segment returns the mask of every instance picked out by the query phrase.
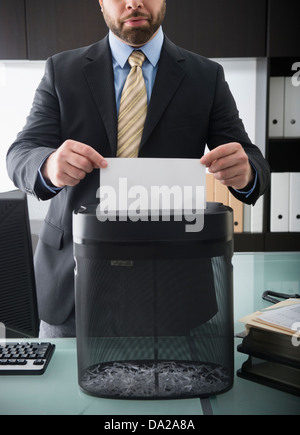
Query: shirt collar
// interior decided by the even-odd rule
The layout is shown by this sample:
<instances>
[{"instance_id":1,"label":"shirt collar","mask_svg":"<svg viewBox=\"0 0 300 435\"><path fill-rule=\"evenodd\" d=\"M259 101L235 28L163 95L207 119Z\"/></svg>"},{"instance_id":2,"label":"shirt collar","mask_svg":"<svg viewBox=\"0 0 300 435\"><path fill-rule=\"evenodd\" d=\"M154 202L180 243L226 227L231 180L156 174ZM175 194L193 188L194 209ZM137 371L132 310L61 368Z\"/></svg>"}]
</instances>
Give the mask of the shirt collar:
<instances>
[{"instance_id":1,"label":"shirt collar","mask_svg":"<svg viewBox=\"0 0 300 435\"><path fill-rule=\"evenodd\" d=\"M113 58L114 58L121 68L125 68L124 67L129 57L134 49L130 46L120 40L109 30L109 42ZM155 36L155 37L139 49L143 52L154 68L159 60L164 38L163 32L161 26Z\"/></svg>"}]
</instances>

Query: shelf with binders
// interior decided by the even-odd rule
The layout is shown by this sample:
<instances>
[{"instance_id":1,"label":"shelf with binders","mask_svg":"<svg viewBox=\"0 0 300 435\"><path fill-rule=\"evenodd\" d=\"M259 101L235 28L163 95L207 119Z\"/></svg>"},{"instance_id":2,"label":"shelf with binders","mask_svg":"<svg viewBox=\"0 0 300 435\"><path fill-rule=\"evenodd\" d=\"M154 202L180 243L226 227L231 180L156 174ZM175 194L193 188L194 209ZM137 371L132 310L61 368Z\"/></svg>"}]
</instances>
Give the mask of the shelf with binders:
<instances>
[{"instance_id":1,"label":"shelf with binders","mask_svg":"<svg viewBox=\"0 0 300 435\"><path fill-rule=\"evenodd\" d=\"M233 210L234 222L234 252L277 252L286 251L295 252L300 251L300 231L296 230L295 225L300 225L300 220L295 207L295 219L291 221L288 209L279 219L279 223L286 222L287 226L285 230L281 227L274 231L270 231L270 221L267 222L266 216L271 216L270 203L270 193L265 195L265 203L262 197L261 203L254 207L246 205L241 202L236 200L226 187L219 182L215 180L211 174L206 174L207 194L207 201L212 202L221 202L222 204L230 206ZM281 179L288 178L289 182L285 189L290 189L290 178L292 181L292 188L291 192L300 192L300 173L282 173L277 173L280 178L279 186L276 190L278 195L282 194L285 201L288 197L289 206L291 193L283 190L285 186ZM284 201L278 201L279 195L275 199L275 205L283 205ZM295 196L296 200L296 205L299 204L299 194ZM278 215L283 214L280 210ZM271 177L274 179L274 172Z\"/></svg>"},{"instance_id":2,"label":"shelf with binders","mask_svg":"<svg viewBox=\"0 0 300 435\"><path fill-rule=\"evenodd\" d=\"M300 57L286 57L284 58L269 58L268 113L268 122L267 126L268 134L266 149L266 154L271 170L271 184L270 189L265 199L265 222L264 251L300 251L300 161L298 157L300 146Z\"/></svg>"},{"instance_id":3,"label":"shelf with binders","mask_svg":"<svg viewBox=\"0 0 300 435\"><path fill-rule=\"evenodd\" d=\"M292 58L270 58L269 63L268 109L268 127L267 156L272 172L288 171L289 172L300 172L300 164L298 159L292 159L291 155L297 157L300 145L300 57L294 57Z\"/></svg>"},{"instance_id":4,"label":"shelf with binders","mask_svg":"<svg viewBox=\"0 0 300 435\"><path fill-rule=\"evenodd\" d=\"M300 233L300 197L299 193L300 189L300 171L298 172L272 172L271 175L270 209L270 232L275 233L279 232L283 233L287 232L292 233Z\"/></svg>"},{"instance_id":5,"label":"shelf with binders","mask_svg":"<svg viewBox=\"0 0 300 435\"><path fill-rule=\"evenodd\" d=\"M245 252L300 251L300 198L299 191L300 161L298 157L300 146L300 57L294 58L274 58L268 59L268 84L267 88L266 145L265 155L270 165L272 176L271 189L252 207L238 203L240 209L234 210L234 240L235 252ZM229 205L229 197L230 193L222 191L222 187L214 186L213 200ZM288 186L284 191L282 182L276 189L276 181L282 172L290 179ZM276 219L272 203L281 207L285 204L286 208L284 214L279 209ZM273 224L276 220L278 224L276 229ZM292 212L288 211L292 204ZM270 202L273 194L273 203ZM291 187L294 192L289 192Z\"/></svg>"},{"instance_id":6,"label":"shelf with binders","mask_svg":"<svg viewBox=\"0 0 300 435\"><path fill-rule=\"evenodd\" d=\"M271 167L271 171L299 171L300 164L293 162L291 158L287 158L289 151L294 154L299 150L300 142L300 57L295 57L291 58L270 58L269 63L268 109L268 123L267 156ZM298 169L291 166L297 164Z\"/></svg>"}]
</instances>

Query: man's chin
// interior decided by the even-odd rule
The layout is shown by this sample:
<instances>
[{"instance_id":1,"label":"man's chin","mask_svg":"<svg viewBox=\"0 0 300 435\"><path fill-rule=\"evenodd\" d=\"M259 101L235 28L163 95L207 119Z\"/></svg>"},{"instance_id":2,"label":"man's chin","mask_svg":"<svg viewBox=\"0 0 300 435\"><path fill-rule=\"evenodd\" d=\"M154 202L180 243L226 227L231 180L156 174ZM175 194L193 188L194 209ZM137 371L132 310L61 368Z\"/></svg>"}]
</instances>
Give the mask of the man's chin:
<instances>
[{"instance_id":1,"label":"man's chin","mask_svg":"<svg viewBox=\"0 0 300 435\"><path fill-rule=\"evenodd\" d=\"M147 23L141 26L132 27L129 29L124 29L123 27L123 30L120 35L118 35L122 40L128 44L137 46L141 46L146 44L146 43L150 41L150 40L157 31L159 27L152 27Z\"/></svg>"},{"instance_id":2,"label":"man's chin","mask_svg":"<svg viewBox=\"0 0 300 435\"><path fill-rule=\"evenodd\" d=\"M153 32L151 32L148 27L143 26L139 26L141 27L135 27L125 31L120 35L121 39L128 43L128 44L135 45L143 45L147 43L151 38L153 36Z\"/></svg>"}]
</instances>

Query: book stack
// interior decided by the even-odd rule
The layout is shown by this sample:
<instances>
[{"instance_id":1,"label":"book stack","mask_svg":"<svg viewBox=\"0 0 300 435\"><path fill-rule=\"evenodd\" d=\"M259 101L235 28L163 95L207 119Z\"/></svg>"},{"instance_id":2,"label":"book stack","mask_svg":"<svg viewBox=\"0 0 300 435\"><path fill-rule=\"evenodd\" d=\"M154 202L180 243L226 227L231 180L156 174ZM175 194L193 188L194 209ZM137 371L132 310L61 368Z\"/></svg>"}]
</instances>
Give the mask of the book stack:
<instances>
[{"instance_id":1,"label":"book stack","mask_svg":"<svg viewBox=\"0 0 300 435\"><path fill-rule=\"evenodd\" d=\"M208 202L218 202L233 209L234 223L234 233L242 233L244 230L244 204L240 201L235 198L229 191L227 187L217 180L216 180L212 174L206 173L206 182L207 194L206 198Z\"/></svg>"},{"instance_id":2,"label":"book stack","mask_svg":"<svg viewBox=\"0 0 300 435\"><path fill-rule=\"evenodd\" d=\"M256 312L239 320L246 324L245 331L238 336L244 339L238 347L238 351L248 355L248 359L236 373L239 377L261 383L268 386L296 395L300 395L300 303L299 299L288 299L287 301L281 302L261 312Z\"/></svg>"},{"instance_id":3,"label":"book stack","mask_svg":"<svg viewBox=\"0 0 300 435\"><path fill-rule=\"evenodd\" d=\"M226 186L214 178L212 174L206 172L206 200L209 202L218 202L233 209L234 225L234 233L263 233L263 206L264 196L260 197L254 206L247 205L236 199Z\"/></svg>"}]
</instances>

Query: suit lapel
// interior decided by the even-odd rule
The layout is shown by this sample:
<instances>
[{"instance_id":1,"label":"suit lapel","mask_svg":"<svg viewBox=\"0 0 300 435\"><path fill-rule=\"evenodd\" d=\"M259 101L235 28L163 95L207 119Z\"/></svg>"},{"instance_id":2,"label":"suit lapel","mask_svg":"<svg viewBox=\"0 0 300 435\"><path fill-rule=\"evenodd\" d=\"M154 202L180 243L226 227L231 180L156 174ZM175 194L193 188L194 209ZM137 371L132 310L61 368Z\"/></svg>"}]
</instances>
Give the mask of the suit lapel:
<instances>
[{"instance_id":1,"label":"suit lapel","mask_svg":"<svg viewBox=\"0 0 300 435\"><path fill-rule=\"evenodd\" d=\"M113 157L116 153L117 143L117 113L115 99L115 94L113 70L111 52L109 46L108 39L107 37L98 43L93 45L87 56L88 62L84 67L84 73L94 98L105 127L108 137Z\"/></svg>"},{"instance_id":2,"label":"suit lapel","mask_svg":"<svg viewBox=\"0 0 300 435\"><path fill-rule=\"evenodd\" d=\"M117 113L115 101L115 96L114 79L111 54L108 41L108 36L98 43L93 45L87 56L88 60L84 67L84 73L94 98L100 114L106 129L112 151L112 155L115 156L117 147ZM186 73L181 64L183 59L175 45L165 37L160 60L156 79L149 106L142 139L141 147L144 145L163 114Z\"/></svg>"},{"instance_id":3,"label":"suit lapel","mask_svg":"<svg viewBox=\"0 0 300 435\"><path fill-rule=\"evenodd\" d=\"M184 69L182 68L181 63L184 59L180 55L176 46L165 37L164 45L163 46L157 74L149 106L142 139L141 147L144 145L166 109L169 103L182 81L186 73Z\"/></svg>"}]
</instances>

